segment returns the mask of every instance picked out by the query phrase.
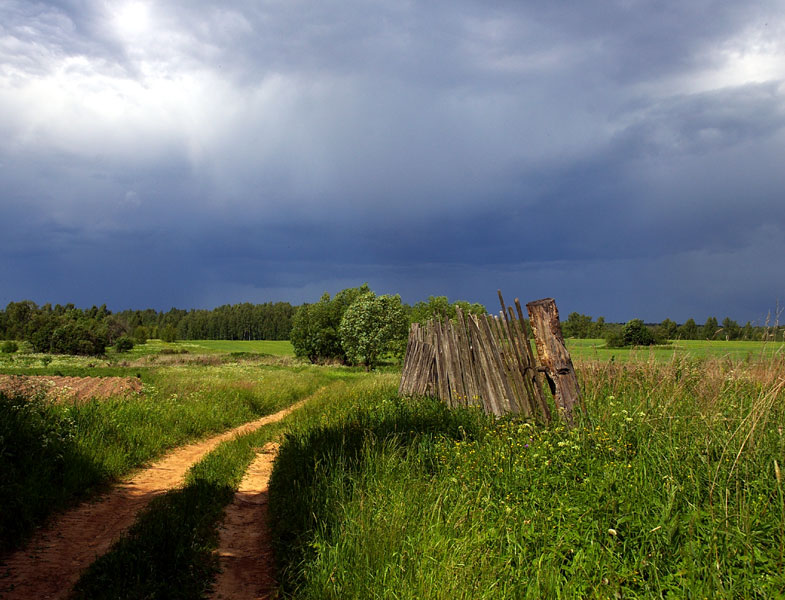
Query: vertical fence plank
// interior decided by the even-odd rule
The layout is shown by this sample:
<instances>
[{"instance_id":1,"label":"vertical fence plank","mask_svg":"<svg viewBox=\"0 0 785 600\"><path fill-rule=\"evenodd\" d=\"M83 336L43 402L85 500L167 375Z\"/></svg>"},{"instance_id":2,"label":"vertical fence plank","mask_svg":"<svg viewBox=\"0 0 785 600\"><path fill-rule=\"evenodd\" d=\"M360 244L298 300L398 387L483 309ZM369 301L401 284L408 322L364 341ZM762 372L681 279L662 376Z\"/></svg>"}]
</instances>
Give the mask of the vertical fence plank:
<instances>
[{"instance_id":1,"label":"vertical fence plank","mask_svg":"<svg viewBox=\"0 0 785 600\"><path fill-rule=\"evenodd\" d=\"M523 336L522 340L522 344L528 358L528 364L530 368L527 372L527 378L531 381L535 402L538 404L546 422L550 422L552 418L551 412L542 389L541 381L538 375L537 368L537 362L531 347L530 339L519 299L516 297L514 301L518 317L518 323Z\"/></svg>"},{"instance_id":2,"label":"vertical fence plank","mask_svg":"<svg viewBox=\"0 0 785 600\"><path fill-rule=\"evenodd\" d=\"M559 317L555 302L552 298L547 298L526 304L529 313L538 353L554 393L554 399L558 408L564 412L564 417L569 424L573 423L574 406L581 401L580 390L572 361L565 345L559 321Z\"/></svg>"}]
</instances>

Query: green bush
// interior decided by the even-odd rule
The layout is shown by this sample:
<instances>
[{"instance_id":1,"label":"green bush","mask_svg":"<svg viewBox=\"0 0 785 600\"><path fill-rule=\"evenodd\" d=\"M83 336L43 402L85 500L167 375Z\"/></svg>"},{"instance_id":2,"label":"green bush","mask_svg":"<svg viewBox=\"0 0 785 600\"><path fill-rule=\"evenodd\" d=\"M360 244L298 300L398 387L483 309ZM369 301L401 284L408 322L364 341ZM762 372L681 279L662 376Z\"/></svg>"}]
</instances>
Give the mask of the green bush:
<instances>
[{"instance_id":1,"label":"green bush","mask_svg":"<svg viewBox=\"0 0 785 600\"><path fill-rule=\"evenodd\" d=\"M0 346L0 350L4 353L10 354L18 351L18 344L14 341L9 340L2 343L2 346Z\"/></svg>"},{"instance_id":2,"label":"green bush","mask_svg":"<svg viewBox=\"0 0 785 600\"><path fill-rule=\"evenodd\" d=\"M147 328L141 325L140 325L135 328L134 333L134 339L136 344L146 344L148 337L149 337Z\"/></svg>"},{"instance_id":3,"label":"green bush","mask_svg":"<svg viewBox=\"0 0 785 600\"><path fill-rule=\"evenodd\" d=\"M126 352L131 350L134 346L134 340L127 336L122 336L117 340L115 344L115 348L116 352Z\"/></svg>"},{"instance_id":4,"label":"green bush","mask_svg":"<svg viewBox=\"0 0 785 600\"><path fill-rule=\"evenodd\" d=\"M159 331L160 338L164 341L170 343L177 341L177 331L175 327L171 325L167 325Z\"/></svg>"},{"instance_id":5,"label":"green bush","mask_svg":"<svg viewBox=\"0 0 785 600\"><path fill-rule=\"evenodd\" d=\"M606 347L648 346L659 343L657 338L654 334L644 323L641 319L632 319L623 326L620 332L612 332L606 338Z\"/></svg>"},{"instance_id":6,"label":"green bush","mask_svg":"<svg viewBox=\"0 0 785 600\"><path fill-rule=\"evenodd\" d=\"M104 353L107 342L105 334L99 331L93 331L81 323L77 322L71 322L56 328L52 334L50 352L57 354L92 355L96 355Z\"/></svg>"}]
</instances>

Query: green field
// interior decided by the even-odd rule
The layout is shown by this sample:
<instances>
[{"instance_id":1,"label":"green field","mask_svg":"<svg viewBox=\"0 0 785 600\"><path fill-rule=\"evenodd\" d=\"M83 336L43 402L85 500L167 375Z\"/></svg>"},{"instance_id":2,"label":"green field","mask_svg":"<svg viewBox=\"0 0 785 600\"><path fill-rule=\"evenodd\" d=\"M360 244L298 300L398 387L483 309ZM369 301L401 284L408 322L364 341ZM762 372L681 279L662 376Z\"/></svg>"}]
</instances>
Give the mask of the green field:
<instances>
[{"instance_id":1,"label":"green field","mask_svg":"<svg viewBox=\"0 0 785 600\"><path fill-rule=\"evenodd\" d=\"M287 340L257 340L253 341L235 340L193 340L177 342L177 346L187 349L192 352L240 352L278 356L294 356L294 350L292 344Z\"/></svg>"},{"instance_id":2,"label":"green field","mask_svg":"<svg viewBox=\"0 0 785 600\"><path fill-rule=\"evenodd\" d=\"M783 343L751 341L677 340L666 346L639 347L633 348L606 348L604 339L576 339L570 338L565 341L572 357L577 360L591 360L608 361L612 359L616 361L644 361L653 359L661 362L683 357L698 358L712 358L738 360L753 360L785 354Z\"/></svg>"},{"instance_id":3,"label":"green field","mask_svg":"<svg viewBox=\"0 0 785 600\"><path fill-rule=\"evenodd\" d=\"M2 358L0 372L106 374L140 377L144 384L140 396L55 405L43 399L0 396L0 551L21 545L34 527L53 511L93 496L109 483L173 447L273 411L306 396L307 405L281 422L223 444L193 467L185 483L150 505L127 535L81 577L75 596L82 598L203 598L216 574L215 544L222 512L257 447L274 438L283 440L270 487L271 525L284 598L370 598L776 598L785 595L785 493L781 471L785 462L785 362L778 346L746 342L680 342L669 348L626 350L597 348L601 340L569 340L586 405L574 430L558 424L540 428L518 417L495 419L470 410L449 410L434 399L397 397L398 372L366 372L342 367L317 367L291 360L291 347L281 342L151 342L124 356L99 359L22 354Z\"/></svg>"},{"instance_id":4,"label":"green field","mask_svg":"<svg viewBox=\"0 0 785 600\"><path fill-rule=\"evenodd\" d=\"M227 356L233 353L289 358L294 358L294 349L288 340L278 341L263 340L255 341L209 340L188 340L172 342L166 342L156 339L152 339L143 344L137 344L130 351L119 353L110 348L105 355L97 357L91 356L53 355L30 352L28 343L22 343L20 352L10 354L0 354L0 373L23 373L27 372L52 373L59 371L66 375L75 375L102 374L111 374L100 370L127 366L148 367L151 357L157 357L185 355L199 356L204 355Z\"/></svg>"}]
</instances>

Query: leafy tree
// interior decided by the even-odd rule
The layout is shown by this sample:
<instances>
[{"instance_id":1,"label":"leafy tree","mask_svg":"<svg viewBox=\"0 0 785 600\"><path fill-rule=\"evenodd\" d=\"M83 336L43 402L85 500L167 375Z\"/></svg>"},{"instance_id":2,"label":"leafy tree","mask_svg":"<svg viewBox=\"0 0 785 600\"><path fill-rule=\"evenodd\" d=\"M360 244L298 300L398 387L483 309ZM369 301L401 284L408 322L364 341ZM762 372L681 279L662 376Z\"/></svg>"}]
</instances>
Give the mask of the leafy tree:
<instances>
[{"instance_id":1,"label":"leafy tree","mask_svg":"<svg viewBox=\"0 0 785 600\"><path fill-rule=\"evenodd\" d=\"M134 330L134 335L133 337L136 344L146 344L148 337L148 332L147 328L139 324Z\"/></svg>"},{"instance_id":2,"label":"leafy tree","mask_svg":"<svg viewBox=\"0 0 785 600\"><path fill-rule=\"evenodd\" d=\"M400 296L377 296L371 291L354 301L345 312L339 328L341 343L349 361L355 364L363 364L369 370L377 365L381 356L396 342L406 338L408 326L401 301Z\"/></svg>"},{"instance_id":3,"label":"leafy tree","mask_svg":"<svg viewBox=\"0 0 785 600\"><path fill-rule=\"evenodd\" d=\"M33 301L27 300L19 302L12 302L8 304L5 310L6 320L6 337L13 339L25 339L29 324L38 311L37 305Z\"/></svg>"},{"instance_id":4,"label":"leafy tree","mask_svg":"<svg viewBox=\"0 0 785 600\"><path fill-rule=\"evenodd\" d=\"M91 330L84 322L70 321L54 330L51 340L50 352L58 354L93 355L103 354L107 345L105 332Z\"/></svg>"},{"instance_id":5,"label":"leafy tree","mask_svg":"<svg viewBox=\"0 0 785 600\"><path fill-rule=\"evenodd\" d=\"M30 342L35 352L46 353L51 351L52 339L55 330L65 322L65 318L41 314L32 318L28 327L26 337Z\"/></svg>"},{"instance_id":6,"label":"leafy tree","mask_svg":"<svg viewBox=\"0 0 785 600\"><path fill-rule=\"evenodd\" d=\"M18 351L18 344L14 341L9 340L2 343L0 347L0 351L3 353L7 353L9 354L14 353Z\"/></svg>"},{"instance_id":7,"label":"leafy tree","mask_svg":"<svg viewBox=\"0 0 785 600\"><path fill-rule=\"evenodd\" d=\"M600 316L592 326L591 331L591 338L602 338L605 336L606 324L604 316Z\"/></svg>"},{"instance_id":8,"label":"leafy tree","mask_svg":"<svg viewBox=\"0 0 785 600\"><path fill-rule=\"evenodd\" d=\"M160 339L166 342L175 342L177 339L177 328L173 325L170 324L163 327L159 332Z\"/></svg>"},{"instance_id":9,"label":"leafy tree","mask_svg":"<svg viewBox=\"0 0 785 600\"><path fill-rule=\"evenodd\" d=\"M134 343L133 339L127 336L122 336L116 340L115 344L115 348L116 352L125 352L129 351L134 348Z\"/></svg>"},{"instance_id":10,"label":"leafy tree","mask_svg":"<svg viewBox=\"0 0 785 600\"><path fill-rule=\"evenodd\" d=\"M686 340L699 339L700 337L700 332L698 327L694 319L690 318L683 325L679 327L678 332L678 336L682 339Z\"/></svg>"},{"instance_id":11,"label":"leafy tree","mask_svg":"<svg viewBox=\"0 0 785 600\"><path fill-rule=\"evenodd\" d=\"M366 283L356 288L348 288L338 292L332 299L326 291L317 303L304 305L299 308L293 317L290 338L297 356L306 357L312 362L335 360L346 363L347 357L341 342L339 328L343 317L347 309L359 298L372 292Z\"/></svg>"},{"instance_id":12,"label":"leafy tree","mask_svg":"<svg viewBox=\"0 0 785 600\"><path fill-rule=\"evenodd\" d=\"M474 314L481 315L488 314L485 306L479 303L470 303L466 301L459 300L451 303L446 296L430 296L427 302L423 301L419 302L412 307L410 317L411 322L425 323L430 320L434 319L443 320L446 318L455 319L457 315L456 306L460 307L463 314Z\"/></svg>"},{"instance_id":13,"label":"leafy tree","mask_svg":"<svg viewBox=\"0 0 785 600\"><path fill-rule=\"evenodd\" d=\"M660 330L663 337L667 340L671 340L676 338L678 331L678 324L667 317L660 325Z\"/></svg>"},{"instance_id":14,"label":"leafy tree","mask_svg":"<svg viewBox=\"0 0 785 600\"><path fill-rule=\"evenodd\" d=\"M737 322L733 320L726 316L722 323L722 334L726 340L735 340L739 338L741 334L741 329Z\"/></svg>"},{"instance_id":15,"label":"leafy tree","mask_svg":"<svg viewBox=\"0 0 785 600\"><path fill-rule=\"evenodd\" d=\"M571 312L568 316L567 320L562 324L562 330L564 337L571 338L577 338L584 339L590 337L592 330L592 317L575 312Z\"/></svg>"},{"instance_id":16,"label":"leafy tree","mask_svg":"<svg viewBox=\"0 0 785 600\"><path fill-rule=\"evenodd\" d=\"M706 321L702 328L701 333L702 337L708 340L714 339L719 329L719 325L717 319L714 317L709 317Z\"/></svg>"},{"instance_id":17,"label":"leafy tree","mask_svg":"<svg viewBox=\"0 0 785 600\"><path fill-rule=\"evenodd\" d=\"M644 346L656 343L654 335L644 323L641 319L632 319L625 324L622 328L622 336L625 346Z\"/></svg>"},{"instance_id":18,"label":"leafy tree","mask_svg":"<svg viewBox=\"0 0 785 600\"><path fill-rule=\"evenodd\" d=\"M331 307L329 294L324 294L318 303L301 305L294 315L290 337L296 356L307 357L310 361L315 363L321 360L335 359L345 362L345 355L341 346L337 328L341 322L336 322L334 312Z\"/></svg>"},{"instance_id":19,"label":"leafy tree","mask_svg":"<svg viewBox=\"0 0 785 600\"><path fill-rule=\"evenodd\" d=\"M657 343L656 337L641 319L632 319L623 326L620 331L612 332L606 339L606 346L611 347L645 346Z\"/></svg>"}]
</instances>

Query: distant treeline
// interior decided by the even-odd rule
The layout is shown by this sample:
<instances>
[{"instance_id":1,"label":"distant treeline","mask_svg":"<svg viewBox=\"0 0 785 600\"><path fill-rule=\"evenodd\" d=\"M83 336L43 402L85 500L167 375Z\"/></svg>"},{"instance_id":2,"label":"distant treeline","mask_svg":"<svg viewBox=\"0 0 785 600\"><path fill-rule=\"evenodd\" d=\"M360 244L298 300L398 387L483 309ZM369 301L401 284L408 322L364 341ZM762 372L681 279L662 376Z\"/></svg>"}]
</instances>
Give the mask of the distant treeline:
<instances>
[{"instance_id":1,"label":"distant treeline","mask_svg":"<svg viewBox=\"0 0 785 600\"><path fill-rule=\"evenodd\" d=\"M710 317L700 326L692 317L680 325L669 318L659 323L646 323L645 326L657 342L664 342L671 340L718 340L783 341L784 328L775 323L764 325L754 325L748 320L743 326L728 317L721 322L715 317ZM621 334L625 326L640 320L634 320L627 323L607 323L603 317L598 317L596 321L591 316L573 312L562 323L562 331L566 338L600 338L611 339Z\"/></svg>"},{"instance_id":2,"label":"distant treeline","mask_svg":"<svg viewBox=\"0 0 785 600\"><path fill-rule=\"evenodd\" d=\"M255 304L247 303L221 306L212 310L194 309L189 311L173 308L166 312L158 312L152 309L142 310L128 310L117 313L117 316L127 322L131 331L141 326L147 329L151 338L162 337L157 333L171 327L175 330L177 339L244 340L288 340L296 307L286 302L269 303Z\"/></svg>"},{"instance_id":3,"label":"distant treeline","mask_svg":"<svg viewBox=\"0 0 785 600\"><path fill-rule=\"evenodd\" d=\"M112 312L104 305L87 309L78 308L73 304L39 305L29 300L9 303L0 313L0 340L28 341L36 352L92 355L103 353L108 346L128 348L155 338L167 341L198 339L231 340L292 340L299 349L300 341L310 349L302 353L314 359L337 359L345 362L347 358L343 347L337 342L338 330L344 313L354 299L372 293L367 285L340 291L332 301L327 293L317 302L296 307L286 302L256 304L246 303L221 306L211 310L186 310L173 308L165 312L152 309ZM484 305L460 301L450 302L445 296L433 297L409 307L397 300L405 328L402 335L404 339L409 323L434 318L454 318L457 304L466 312L485 313ZM298 312L301 326L308 322L308 334L292 331ZM380 297L380 304L388 301Z\"/></svg>"},{"instance_id":4,"label":"distant treeline","mask_svg":"<svg viewBox=\"0 0 785 600\"><path fill-rule=\"evenodd\" d=\"M59 305L44 304L40 306L29 300L9 303L0 313L0 339L28 341L36 352L94 355L103 353L106 347L115 344L121 337L130 337L141 343L150 338L159 338L169 342L178 339L287 340L291 331L292 317L296 309L288 303L244 304L222 306L212 310L189 310L172 309L167 312L159 312L152 309L113 313L104 305L87 309L76 308L73 304Z\"/></svg>"},{"instance_id":5,"label":"distant treeline","mask_svg":"<svg viewBox=\"0 0 785 600\"><path fill-rule=\"evenodd\" d=\"M211 310L185 310L173 308L165 312L152 309L110 312L105 305L82 309L71 304L39 305L29 300L9 303L0 313L0 339L29 341L35 351L74 354L100 354L124 336L141 344L149 338L159 338L167 341L195 339L256 340L292 340L298 348L304 344L310 349L301 351L302 355L346 359L342 352L315 352L311 346L335 339L344 313L351 303L342 300L370 292L368 286L343 290L332 299L327 294L317 303L296 307L286 302L224 305ZM667 318L660 323L648 323L635 319L625 324L606 322L604 318L572 312L561 324L566 338L605 338L610 345L665 343L669 340L760 340L783 341L783 328L776 323L768 325L739 324L727 316L722 322L711 316L701 326L692 318L681 324ZM412 306L398 302L406 322L423 322L431 318L454 318L456 303L466 312L485 313L484 305L433 297ZM302 325L292 336L293 323ZM308 323L306 336L302 326Z\"/></svg>"}]
</instances>

